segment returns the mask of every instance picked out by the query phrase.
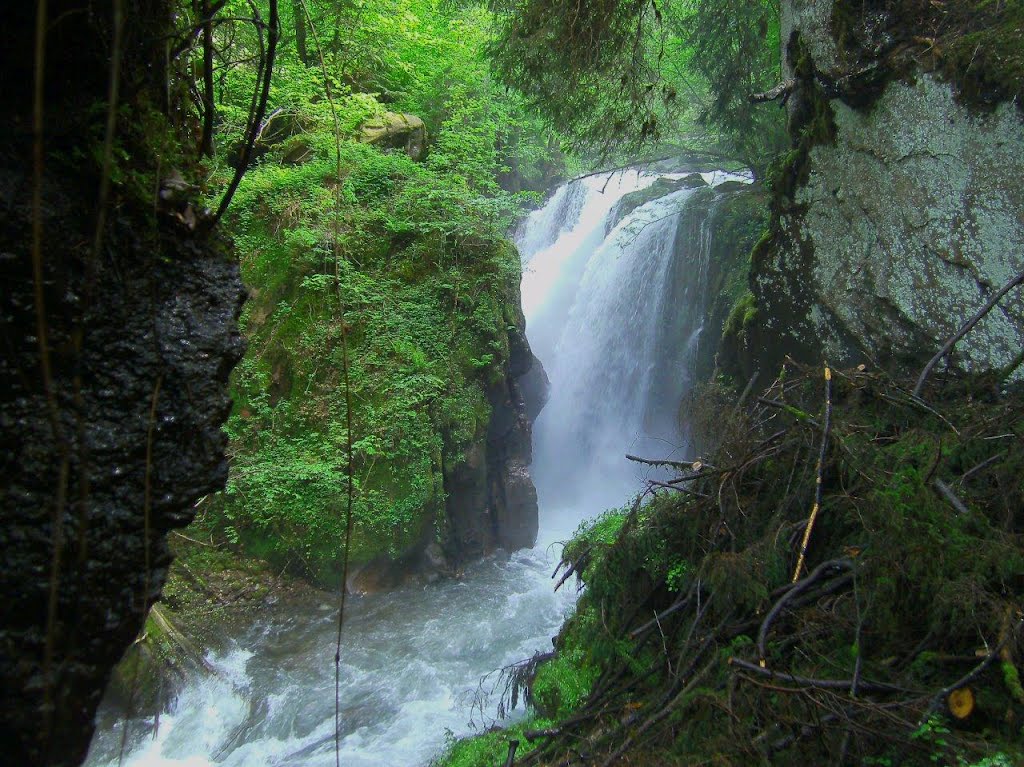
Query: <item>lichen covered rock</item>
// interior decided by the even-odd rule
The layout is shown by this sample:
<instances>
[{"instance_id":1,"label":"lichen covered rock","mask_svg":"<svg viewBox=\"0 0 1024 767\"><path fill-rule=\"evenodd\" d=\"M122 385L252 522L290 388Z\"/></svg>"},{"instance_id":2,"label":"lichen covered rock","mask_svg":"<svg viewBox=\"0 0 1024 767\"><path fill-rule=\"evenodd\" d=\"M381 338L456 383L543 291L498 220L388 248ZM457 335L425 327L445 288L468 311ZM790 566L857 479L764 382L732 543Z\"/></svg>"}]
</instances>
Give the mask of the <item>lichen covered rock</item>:
<instances>
[{"instance_id":1,"label":"lichen covered rock","mask_svg":"<svg viewBox=\"0 0 1024 767\"><path fill-rule=\"evenodd\" d=\"M866 364L892 370L917 369L1003 285L1024 268L1024 199L1019 180L1024 172L1024 119L1018 104L1006 98L1013 88L978 90L981 74L957 71L951 54L970 36L967 21L954 28L924 12L910 17L907 3L882 3L869 14L852 13L847 2L817 3L795 0L782 4L786 63L796 85L790 104L794 148L775 171L772 233L755 252L752 285L758 325L745 338L748 367L774 367L786 354L805 359L826 359L837 364ZM1008 366L1024 343L1024 298L1019 291L1006 297L956 348L948 363L957 370L976 371ZM919 51L921 34L929 30L942 40L934 55ZM927 26L919 30L896 23L912 18ZM1012 9L1002 21L1013 33ZM978 60L978 68L991 70L992 63Z\"/></svg>"}]
</instances>

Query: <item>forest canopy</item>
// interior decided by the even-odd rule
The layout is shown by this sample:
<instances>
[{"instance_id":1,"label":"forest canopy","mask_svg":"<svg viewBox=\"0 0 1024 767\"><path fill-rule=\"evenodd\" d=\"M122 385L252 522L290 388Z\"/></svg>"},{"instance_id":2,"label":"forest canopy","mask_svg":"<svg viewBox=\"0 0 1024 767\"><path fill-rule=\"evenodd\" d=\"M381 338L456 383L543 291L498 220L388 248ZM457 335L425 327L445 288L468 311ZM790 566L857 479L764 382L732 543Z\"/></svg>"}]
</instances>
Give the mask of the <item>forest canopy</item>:
<instances>
[{"instance_id":1,"label":"forest canopy","mask_svg":"<svg viewBox=\"0 0 1024 767\"><path fill-rule=\"evenodd\" d=\"M776 0L514 0L498 0L496 39L488 46L500 78L523 93L529 101L572 138L576 146L607 151L622 144L632 150L661 141L717 150L720 154L738 158L759 171L785 144L783 113L777 108L752 103L749 96L769 89L781 80L779 10Z\"/></svg>"}]
</instances>

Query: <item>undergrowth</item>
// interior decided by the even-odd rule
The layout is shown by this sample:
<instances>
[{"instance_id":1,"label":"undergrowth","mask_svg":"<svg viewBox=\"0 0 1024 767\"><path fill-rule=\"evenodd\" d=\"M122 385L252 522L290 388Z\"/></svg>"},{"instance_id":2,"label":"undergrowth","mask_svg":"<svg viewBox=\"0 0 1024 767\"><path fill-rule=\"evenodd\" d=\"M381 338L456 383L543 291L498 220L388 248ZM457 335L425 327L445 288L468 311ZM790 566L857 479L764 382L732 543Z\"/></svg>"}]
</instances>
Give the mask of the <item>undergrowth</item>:
<instances>
[{"instance_id":1,"label":"undergrowth","mask_svg":"<svg viewBox=\"0 0 1024 767\"><path fill-rule=\"evenodd\" d=\"M669 483L676 489L651 486L630 510L604 516L566 548L563 564L586 585L577 610L557 639L555 658L539 666L533 684L533 708L555 723L530 733L532 750L516 765L623 764L801 764L1020 764L1024 701L1018 677L1024 646L1022 599L1024 592L1024 392L1001 390L992 377L948 382L917 400L899 383L862 369L832 373L828 436L820 470L817 462L825 434L825 384L820 371L788 366L770 388L741 408L726 388L710 385L698 399L697 429L708 454ZM805 567L794 573L821 475L821 510L809 533Z\"/></svg>"}]
</instances>

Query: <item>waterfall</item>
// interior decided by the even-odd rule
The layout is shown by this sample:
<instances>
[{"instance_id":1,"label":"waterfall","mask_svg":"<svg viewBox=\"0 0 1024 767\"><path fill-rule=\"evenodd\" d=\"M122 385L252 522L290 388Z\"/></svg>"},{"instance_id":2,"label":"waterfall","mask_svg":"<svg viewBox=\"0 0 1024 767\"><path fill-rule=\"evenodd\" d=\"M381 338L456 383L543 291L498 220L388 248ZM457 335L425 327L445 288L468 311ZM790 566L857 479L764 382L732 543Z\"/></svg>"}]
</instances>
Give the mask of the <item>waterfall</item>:
<instances>
[{"instance_id":1,"label":"waterfall","mask_svg":"<svg viewBox=\"0 0 1024 767\"><path fill-rule=\"evenodd\" d=\"M670 181L684 178L685 172L654 174L632 170L588 177L561 187L544 208L531 214L519 229L517 240L524 263L523 296L528 338L550 377L550 397L535 425L533 474L543 515L543 522L567 532L582 516L625 503L652 470L624 459L627 452L658 458L680 457L686 450L686 435L676 416L680 399L692 385L692 364L701 333L708 288L712 200L690 211L687 205L698 191L691 185L653 198L622 216L619 207L626 196L649 187L660 178ZM718 172L703 175L713 185L738 177Z\"/></svg>"},{"instance_id":2,"label":"waterfall","mask_svg":"<svg viewBox=\"0 0 1024 767\"><path fill-rule=\"evenodd\" d=\"M677 188L630 210L628 194L649 188L660 179L681 180L686 173L649 173L633 170L589 176L566 184L521 224L516 239L524 258L523 299L530 342L551 377L550 399L536 422L533 473L540 499L541 533L535 549L490 557L467 567L463 579L408 586L387 594L352 598L348 608L341 669L341 761L350 767L426 765L443 750L446 730L461 737L495 721L497 696L478 696L496 682L493 670L551 648L551 640L575 602L571 587L553 593L550 575L560 551L550 544L566 538L583 518L628 501L647 471L623 458L626 451L667 458L685 450L685 435L677 423L676 406L690 382L691 361L700 341L709 270L711 201L697 189ZM263 615L206 658L216 673L191 677L160 717L133 715L124 763L128 767L329 767L334 764L334 597L311 592L303 602L266 604ZM123 711L104 704L87 766L118 766ZM735 176L702 174L711 185Z\"/></svg>"}]
</instances>

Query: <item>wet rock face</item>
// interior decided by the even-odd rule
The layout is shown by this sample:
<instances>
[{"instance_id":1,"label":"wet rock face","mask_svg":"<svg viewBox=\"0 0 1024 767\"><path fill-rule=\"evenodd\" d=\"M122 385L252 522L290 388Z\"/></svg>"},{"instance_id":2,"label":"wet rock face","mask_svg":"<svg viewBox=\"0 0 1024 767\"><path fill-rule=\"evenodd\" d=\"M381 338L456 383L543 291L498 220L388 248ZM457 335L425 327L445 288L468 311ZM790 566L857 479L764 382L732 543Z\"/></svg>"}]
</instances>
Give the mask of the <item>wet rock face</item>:
<instances>
[{"instance_id":1,"label":"wet rock face","mask_svg":"<svg viewBox=\"0 0 1024 767\"><path fill-rule=\"evenodd\" d=\"M969 106L939 74L917 71L893 79L878 93L874 83L843 85L836 94L818 87L823 82L843 83L854 56L836 42L831 4L792 0L783 4L783 29L788 45L790 73L799 70L793 106L815 98L834 129L834 140L820 140L809 149L801 180L790 197L776 201L776 245L754 269L754 285L767 347L775 346L775 358L787 353L844 364L862 363L896 370L917 369L1000 287L1024 267L1024 199L1020 179L1024 171L1024 117L1012 101L984 110ZM1019 293L1007 297L955 350L950 363L966 371L1006 366L1024 343L1024 297ZM790 126L796 141L805 125ZM857 65L867 67L862 50Z\"/></svg>"},{"instance_id":2,"label":"wet rock face","mask_svg":"<svg viewBox=\"0 0 1024 767\"><path fill-rule=\"evenodd\" d=\"M235 325L243 294L237 268L220 249L165 233L159 250L140 249L125 229L109 248L113 266L99 270L90 296L75 256L64 243L77 233L68 226L72 211L59 205L47 208L44 254L47 263L46 328L52 373L51 396L47 398L41 378L29 263L21 215L3 232L4 328L5 354L0 364L4 388L0 398L4 523L1 539L0 588L5 596L0 631L0 675L10 696L0 713L3 742L21 757L12 763L77 764L90 740L92 715L110 671L141 626L148 606L159 595L169 561L165 540L168 531L191 521L195 500L220 488L226 479L225 438L220 427L230 408L226 378L244 349ZM49 702L54 706L50 762L43 757L43 709ZM15 185L0 186L0 206L19 205Z\"/></svg>"},{"instance_id":3,"label":"wet rock face","mask_svg":"<svg viewBox=\"0 0 1024 767\"><path fill-rule=\"evenodd\" d=\"M532 460L532 419L521 389L521 382L527 380L536 362L525 336L525 320L522 313L517 284L505 299L513 321L508 331L509 358L504 366L503 376L488 387L487 396L491 411L485 439L478 441L466 450L462 462L445 470L446 512L449 527L448 560L456 564L478 558L500 547L510 551L533 546L538 532L538 509L536 492L528 468Z\"/></svg>"},{"instance_id":4,"label":"wet rock face","mask_svg":"<svg viewBox=\"0 0 1024 767\"><path fill-rule=\"evenodd\" d=\"M192 520L194 502L223 485L227 473L221 424L228 413L227 377L245 348L236 326L244 292L227 243L191 232L155 205L113 185L100 247L95 249L98 171L91 163L73 159L88 154L84 136L96 136L93 90L105 93L107 45L102 28L64 24L62 35L77 26L81 38L58 47L51 65L63 80L47 90L47 114L61 116L48 122L38 222L41 240L37 258L33 257L32 144L27 130L32 103L19 91L0 122L0 263L0 335L2 339L0 405L0 501L3 506L0 627L0 735L6 764L78 765L84 757L93 730L93 717L111 669L142 627L147 608L159 595L170 559L165 540L167 532ZM128 3L131 31L126 40L125 70L147 73L148 32L167 27L162 3ZM151 82L125 74L127 99L163 86L162 73ZM32 14L14 14L24 37L31 40ZM56 3L56 10L87 15L83 3ZM145 160L138 159L130 172L146 173ZM3 64L23 50L5 49Z\"/></svg>"}]
</instances>

